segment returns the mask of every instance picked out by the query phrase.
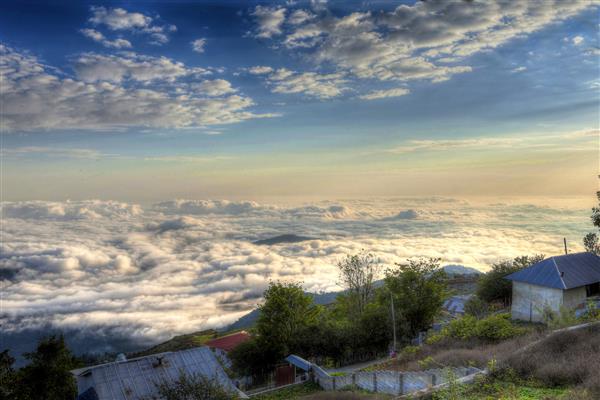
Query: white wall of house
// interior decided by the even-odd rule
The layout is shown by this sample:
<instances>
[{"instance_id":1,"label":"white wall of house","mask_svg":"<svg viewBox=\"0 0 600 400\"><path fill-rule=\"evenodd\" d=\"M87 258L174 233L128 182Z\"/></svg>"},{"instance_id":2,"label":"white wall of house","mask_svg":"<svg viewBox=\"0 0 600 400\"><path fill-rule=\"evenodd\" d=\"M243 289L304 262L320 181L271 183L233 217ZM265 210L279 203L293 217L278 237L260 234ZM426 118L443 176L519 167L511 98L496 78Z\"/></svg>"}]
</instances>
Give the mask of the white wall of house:
<instances>
[{"instance_id":1,"label":"white wall of house","mask_svg":"<svg viewBox=\"0 0 600 400\"><path fill-rule=\"evenodd\" d=\"M571 289L563 291L563 305L568 308L574 309L578 306L586 303L587 299L586 286Z\"/></svg>"},{"instance_id":2,"label":"white wall of house","mask_svg":"<svg viewBox=\"0 0 600 400\"><path fill-rule=\"evenodd\" d=\"M522 282L513 281L511 314L513 319L529 321L529 320L537 322L542 321L542 312L545 307L549 307L554 311L558 312L563 302L563 290L540 286Z\"/></svg>"}]
</instances>

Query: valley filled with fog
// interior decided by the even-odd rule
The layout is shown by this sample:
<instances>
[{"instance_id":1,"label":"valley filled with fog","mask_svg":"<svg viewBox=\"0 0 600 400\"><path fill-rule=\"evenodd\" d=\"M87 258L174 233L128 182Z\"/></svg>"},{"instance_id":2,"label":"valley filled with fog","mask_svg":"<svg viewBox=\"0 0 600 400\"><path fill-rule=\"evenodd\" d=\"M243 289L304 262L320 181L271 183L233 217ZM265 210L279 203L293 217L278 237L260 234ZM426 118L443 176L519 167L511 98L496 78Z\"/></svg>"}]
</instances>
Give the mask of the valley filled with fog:
<instances>
[{"instance_id":1,"label":"valley filled with fog","mask_svg":"<svg viewBox=\"0 0 600 400\"><path fill-rule=\"evenodd\" d=\"M104 201L36 202L6 202L2 204L3 234L0 262L3 298L1 319L5 345L17 352L28 350L42 333L63 331L77 352L125 351L151 345L177 334L226 326L254 308L270 280L302 281L306 291L319 292L338 290L336 262L346 255L365 249L378 256L383 264L390 265L410 257L440 257L443 265L457 264L484 270L493 262L520 255L538 253L553 255L563 253L563 237L567 238L570 251L582 251L581 239L591 228L588 208L576 202L550 206L523 202L493 202L481 203L449 198L398 198L394 199L354 200L287 205L237 201L174 200L143 206L131 203ZM307 240L267 244L252 243L280 235L298 235Z\"/></svg>"}]
</instances>

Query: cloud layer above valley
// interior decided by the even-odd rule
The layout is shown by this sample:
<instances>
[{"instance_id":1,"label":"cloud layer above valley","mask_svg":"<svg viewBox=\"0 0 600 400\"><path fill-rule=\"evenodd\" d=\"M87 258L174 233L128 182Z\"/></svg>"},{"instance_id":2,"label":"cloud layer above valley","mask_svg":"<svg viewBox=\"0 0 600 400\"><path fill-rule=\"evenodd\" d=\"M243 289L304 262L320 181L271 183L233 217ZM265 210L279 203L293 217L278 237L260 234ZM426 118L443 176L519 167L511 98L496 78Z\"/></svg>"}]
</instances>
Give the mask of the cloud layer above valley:
<instances>
[{"instance_id":1,"label":"cloud layer above valley","mask_svg":"<svg viewBox=\"0 0 600 400\"><path fill-rule=\"evenodd\" d=\"M254 307L270 279L302 281L306 289L312 291L337 290L335 262L346 254L368 248L387 264L418 256L441 257L445 264L460 264L484 269L493 261L529 253L555 254L561 251L562 237L567 236L573 250L578 250L581 237L588 227L587 211L583 209L552 208L523 204L498 204L478 205L455 199L427 198L363 201L325 202L292 206L272 205L251 202L176 200L145 207L119 202L100 201L3 203L3 239L0 263L3 291L2 330L10 334L49 327L65 330L85 330L106 331L150 343L166 339L171 335L227 325ZM285 233L292 233L314 238L305 242L262 246L251 242Z\"/></svg>"}]
</instances>

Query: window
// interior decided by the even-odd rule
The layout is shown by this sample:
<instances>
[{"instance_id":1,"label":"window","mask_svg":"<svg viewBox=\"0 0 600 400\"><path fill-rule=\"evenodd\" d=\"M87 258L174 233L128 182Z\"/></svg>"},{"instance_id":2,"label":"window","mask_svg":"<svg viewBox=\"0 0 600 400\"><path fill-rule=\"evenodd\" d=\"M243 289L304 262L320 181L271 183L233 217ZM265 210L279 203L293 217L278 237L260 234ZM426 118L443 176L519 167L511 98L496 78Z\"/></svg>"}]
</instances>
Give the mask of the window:
<instances>
[{"instance_id":1,"label":"window","mask_svg":"<svg viewBox=\"0 0 600 400\"><path fill-rule=\"evenodd\" d=\"M588 285L586 285L586 293L587 297L598 296L600 295L600 282L598 282Z\"/></svg>"}]
</instances>

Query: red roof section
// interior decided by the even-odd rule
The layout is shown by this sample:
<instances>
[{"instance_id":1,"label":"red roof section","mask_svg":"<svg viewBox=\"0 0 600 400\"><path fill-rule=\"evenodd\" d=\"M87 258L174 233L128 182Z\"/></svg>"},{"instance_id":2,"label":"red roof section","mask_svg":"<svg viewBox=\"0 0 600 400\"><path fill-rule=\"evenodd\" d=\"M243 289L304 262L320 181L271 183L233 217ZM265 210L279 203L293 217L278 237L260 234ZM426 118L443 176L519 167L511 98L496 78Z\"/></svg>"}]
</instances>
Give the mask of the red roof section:
<instances>
[{"instance_id":1,"label":"red roof section","mask_svg":"<svg viewBox=\"0 0 600 400\"><path fill-rule=\"evenodd\" d=\"M205 343L205 345L213 348L217 348L222 350L226 352L230 351L242 343L250 339L250 335L245 331L241 331L236 333L219 338L213 339Z\"/></svg>"}]
</instances>

